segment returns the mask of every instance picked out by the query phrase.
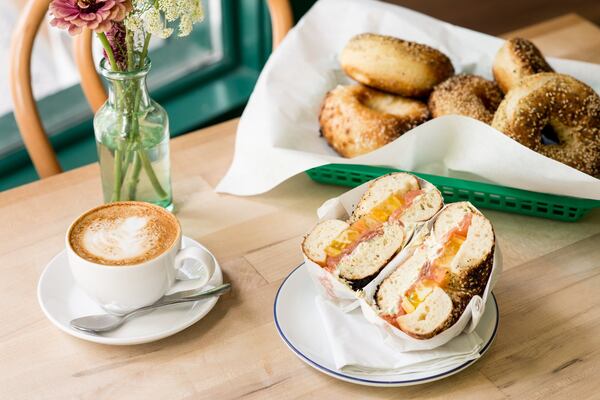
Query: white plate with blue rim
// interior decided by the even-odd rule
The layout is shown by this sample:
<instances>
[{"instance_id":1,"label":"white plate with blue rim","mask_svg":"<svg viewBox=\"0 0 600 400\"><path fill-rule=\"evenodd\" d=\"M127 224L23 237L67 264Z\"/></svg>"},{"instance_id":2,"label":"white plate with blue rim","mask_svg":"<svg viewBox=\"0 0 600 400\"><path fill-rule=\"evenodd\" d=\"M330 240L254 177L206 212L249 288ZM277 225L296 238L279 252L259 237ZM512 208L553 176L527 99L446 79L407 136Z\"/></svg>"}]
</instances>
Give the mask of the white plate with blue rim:
<instances>
[{"instance_id":1,"label":"white plate with blue rim","mask_svg":"<svg viewBox=\"0 0 600 400\"><path fill-rule=\"evenodd\" d=\"M294 354L310 366L334 378L348 382L368 386L395 387L421 384L442 379L455 374L474 364L479 358L438 369L434 369L424 372L393 375L387 374L383 375L365 374L343 371L336 368L333 356L324 335L314 334L325 330L314 300L318 293L303 264L296 268L285 278L276 295L274 306L274 314L275 324L279 334L283 341ZM486 353L489 349L496 336L499 319L498 306L493 292L487 302L484 313L476 329L477 333L485 343L480 351L480 356Z\"/></svg>"},{"instance_id":2,"label":"white plate with blue rim","mask_svg":"<svg viewBox=\"0 0 600 400\"><path fill-rule=\"evenodd\" d=\"M170 336L183 330L202 319L216 304L219 297L213 297L195 302L176 304L159 308L145 314L133 318L114 331L98 334L83 332L72 328L69 323L72 319L86 315L105 313L103 309L90 298L76 285L69 268L66 252L64 249L50 261L41 275L38 285L38 301L46 317L58 328L68 334L81 339L98 343L114 345L130 345L151 342ZM215 257L215 272L206 287L213 287L224 283L221 269ZM168 293L194 288L194 281L177 281ZM204 246L190 238L183 236L182 241L182 247L194 246L203 248L210 253Z\"/></svg>"}]
</instances>

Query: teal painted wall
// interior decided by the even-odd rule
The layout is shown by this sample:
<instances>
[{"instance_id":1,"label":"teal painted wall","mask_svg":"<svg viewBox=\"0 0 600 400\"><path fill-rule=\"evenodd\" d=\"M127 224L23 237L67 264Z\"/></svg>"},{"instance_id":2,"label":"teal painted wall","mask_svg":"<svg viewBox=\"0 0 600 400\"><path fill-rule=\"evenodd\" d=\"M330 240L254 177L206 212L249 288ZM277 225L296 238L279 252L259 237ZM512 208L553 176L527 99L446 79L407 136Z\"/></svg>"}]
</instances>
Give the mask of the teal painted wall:
<instances>
[{"instance_id":1,"label":"teal painted wall","mask_svg":"<svg viewBox=\"0 0 600 400\"><path fill-rule=\"evenodd\" d=\"M171 136L176 136L235 117L240 115L252 91L260 72L270 53L271 47L271 29L268 10L263 0L222 0L222 17L223 59L209 66L200 68L176 80L150 88L151 96L167 110L170 120ZM37 102L41 117L63 169L68 170L97 161L92 122L92 113L78 84ZM4 190L36 180L37 175L23 146L13 115L9 114L0 118L0 190ZM160 74L169 69L173 62L182 62L182 58L195 58L208 44L206 31L198 29L187 40L177 40L150 54L153 64L151 74ZM294 15L296 19L305 13L312 4L312 0L292 1Z\"/></svg>"}]
</instances>

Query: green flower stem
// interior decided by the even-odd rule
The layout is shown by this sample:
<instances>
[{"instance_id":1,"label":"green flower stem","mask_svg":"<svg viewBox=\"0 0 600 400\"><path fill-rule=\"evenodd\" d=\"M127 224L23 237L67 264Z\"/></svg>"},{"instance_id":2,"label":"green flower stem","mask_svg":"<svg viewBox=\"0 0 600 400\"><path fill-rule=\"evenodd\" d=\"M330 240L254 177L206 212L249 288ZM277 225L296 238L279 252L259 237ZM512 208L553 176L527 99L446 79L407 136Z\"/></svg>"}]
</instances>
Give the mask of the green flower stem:
<instances>
[{"instance_id":1,"label":"green flower stem","mask_svg":"<svg viewBox=\"0 0 600 400\"><path fill-rule=\"evenodd\" d=\"M129 199L135 199L137 188L139 181L139 176L141 169L141 163L140 158L136 152L134 152L133 170L128 183L128 189L127 191Z\"/></svg>"},{"instance_id":2,"label":"green flower stem","mask_svg":"<svg viewBox=\"0 0 600 400\"><path fill-rule=\"evenodd\" d=\"M127 63L128 71L132 71L134 68L134 43L133 32L127 29L126 33L126 37L127 59Z\"/></svg>"},{"instance_id":3,"label":"green flower stem","mask_svg":"<svg viewBox=\"0 0 600 400\"><path fill-rule=\"evenodd\" d=\"M113 71L118 71L119 69L115 59L113 51L107 38L104 32L98 32L97 35L102 45L108 56Z\"/></svg>"},{"instance_id":4,"label":"green flower stem","mask_svg":"<svg viewBox=\"0 0 600 400\"><path fill-rule=\"evenodd\" d=\"M149 44L151 37L151 33L146 33L140 59L139 61L138 68L142 67L147 55L148 51Z\"/></svg>"},{"instance_id":5,"label":"green flower stem","mask_svg":"<svg viewBox=\"0 0 600 400\"><path fill-rule=\"evenodd\" d=\"M162 187L149 160L145 150L142 145L140 140L140 144L137 153L142 165L153 187L159 198L163 199L167 197L168 195ZM140 94L138 91L136 98L136 110L138 106L139 108ZM138 175L132 174L132 179L139 180L139 170L137 174ZM138 140L139 138L139 126L136 122L136 130L138 133Z\"/></svg>"},{"instance_id":6,"label":"green flower stem","mask_svg":"<svg viewBox=\"0 0 600 400\"><path fill-rule=\"evenodd\" d=\"M141 161L142 166L147 174L150 181L155 191L160 198L166 198L168 195L164 190L160 184L146 153L143 148L137 150L137 153Z\"/></svg>"},{"instance_id":7,"label":"green flower stem","mask_svg":"<svg viewBox=\"0 0 600 400\"><path fill-rule=\"evenodd\" d=\"M123 177L122 154L121 144L120 143L114 151L114 168L113 175L114 173L113 193L110 201L119 201L121 198L121 189ZM113 51L107 38L104 32L98 32L97 35L108 57L109 62L113 71L118 71L119 69L115 59ZM120 90L120 89L120 85L116 87Z\"/></svg>"},{"instance_id":8,"label":"green flower stem","mask_svg":"<svg viewBox=\"0 0 600 400\"><path fill-rule=\"evenodd\" d=\"M126 87L121 86L126 82L120 82L117 86L117 108L124 112L128 107L127 118L129 123L125 125L127 138L126 143L120 142L114 152L114 187L111 201L121 201L121 193L127 173L132 162L133 168L127 182L127 193L128 199L135 199L140 172L143 167L157 195L164 200L168 195L162 187L141 142L139 127L138 115L141 99L142 91L138 85L132 82ZM148 51L151 36L148 32L145 37L143 46L138 65L134 65L134 42L133 34L129 29L126 33L127 61L127 70L132 71L143 67ZM115 72L119 70L113 51L104 32L97 34L106 52L110 65ZM121 125L120 133L124 130Z\"/></svg>"},{"instance_id":9,"label":"green flower stem","mask_svg":"<svg viewBox=\"0 0 600 400\"><path fill-rule=\"evenodd\" d=\"M128 102L129 108L129 115L128 120L131 133L127 137L127 144L125 152L125 158L123 164L123 177L127 176L127 171L132 160L133 156L133 151L135 136L135 131L134 126L136 121L137 121L134 102ZM134 51L133 32L127 29L126 34L126 42L127 64L127 71L134 71ZM138 87L131 82L128 86L129 92L133 87L134 97L137 96ZM129 97L128 95L124 97Z\"/></svg>"},{"instance_id":10,"label":"green flower stem","mask_svg":"<svg viewBox=\"0 0 600 400\"><path fill-rule=\"evenodd\" d=\"M126 193L136 193L131 188L132 185L136 186L139 181L139 167L136 167L136 163L137 158L136 147L141 147L139 135L139 123L137 117L137 113L132 113L131 122L131 129L129 137L128 135L127 151L126 149L127 154L124 166L124 170L127 171L133 159L134 165L132 173L128 179L127 186L129 188ZM135 196L128 195L128 200L134 200ZM139 164L138 160L137 164Z\"/></svg>"},{"instance_id":11,"label":"green flower stem","mask_svg":"<svg viewBox=\"0 0 600 400\"><path fill-rule=\"evenodd\" d=\"M123 156L122 165L121 170L122 168L122 178L120 183L121 185L121 190L125 180L128 170L133 158L132 144L131 143L127 143L123 152L124 152Z\"/></svg>"},{"instance_id":12,"label":"green flower stem","mask_svg":"<svg viewBox=\"0 0 600 400\"><path fill-rule=\"evenodd\" d=\"M128 155L133 157L133 169L128 181L127 186L128 199L132 200L135 199L135 195L137 190L137 185L139 182L139 176L141 167L141 163L137 154L135 150L136 147L143 149L139 133L139 121L135 117L132 125L132 129L131 140L128 147ZM136 91L136 99L139 97Z\"/></svg>"},{"instance_id":13,"label":"green flower stem","mask_svg":"<svg viewBox=\"0 0 600 400\"><path fill-rule=\"evenodd\" d=\"M139 123L136 117L140 105L141 97L141 89L136 85L132 113L133 116L131 137L132 141L131 146L135 146L133 142L137 142L138 146L133 162L133 169L127 184L128 199L134 199L139 181L139 176L142 166L145 171L155 191L160 198L166 198L168 195L162 187L157 177L149 159L141 143L139 135ZM137 68L142 68L147 55L151 34L147 33L144 40L144 43ZM133 54L130 58L128 53L128 69L133 70ZM131 48L128 41L128 51Z\"/></svg>"},{"instance_id":14,"label":"green flower stem","mask_svg":"<svg viewBox=\"0 0 600 400\"><path fill-rule=\"evenodd\" d=\"M121 184L122 178L122 174L121 157L122 159L121 151L118 147L114 152L114 180L113 193L111 198L111 202L120 201Z\"/></svg>"}]
</instances>

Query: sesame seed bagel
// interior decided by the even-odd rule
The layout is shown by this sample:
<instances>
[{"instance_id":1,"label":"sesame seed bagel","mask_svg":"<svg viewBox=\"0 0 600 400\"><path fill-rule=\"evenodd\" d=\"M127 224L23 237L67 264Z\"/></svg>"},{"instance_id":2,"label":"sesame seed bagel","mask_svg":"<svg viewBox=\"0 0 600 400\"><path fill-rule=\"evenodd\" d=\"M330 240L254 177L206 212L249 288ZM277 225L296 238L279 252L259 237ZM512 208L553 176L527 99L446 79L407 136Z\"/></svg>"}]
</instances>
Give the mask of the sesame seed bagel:
<instances>
[{"instance_id":1,"label":"sesame seed bagel","mask_svg":"<svg viewBox=\"0 0 600 400\"><path fill-rule=\"evenodd\" d=\"M428 46L388 36L369 33L364 33L353 37L347 44L340 55L340 61L342 68L348 76L365 85L402 96L419 97L428 95L434 86L454 74L454 69L449 58L438 50Z\"/></svg>"},{"instance_id":2,"label":"sesame seed bagel","mask_svg":"<svg viewBox=\"0 0 600 400\"><path fill-rule=\"evenodd\" d=\"M500 105L492 123L493 127L522 144L543 155L568 165L592 176L600 176L600 97L592 88L570 76L553 73L540 73L522 79L519 84L508 93ZM542 130L551 127L558 140L558 144L542 144Z\"/></svg>"},{"instance_id":3,"label":"sesame seed bagel","mask_svg":"<svg viewBox=\"0 0 600 400\"><path fill-rule=\"evenodd\" d=\"M429 99L428 106L434 118L445 115L461 115L470 117L481 121L490 125L495 112L503 97L503 93L496 83L475 75L461 74L450 78L435 87Z\"/></svg>"},{"instance_id":4,"label":"sesame seed bagel","mask_svg":"<svg viewBox=\"0 0 600 400\"><path fill-rule=\"evenodd\" d=\"M426 121L429 117L429 110L423 102L382 92L360 85L339 86L327 93L321 107L319 119L321 133L332 148L344 157L350 158L373 151L391 142L407 131Z\"/></svg>"},{"instance_id":5,"label":"sesame seed bagel","mask_svg":"<svg viewBox=\"0 0 600 400\"><path fill-rule=\"evenodd\" d=\"M506 41L497 54L493 63L493 75L501 90L506 93L519 82L523 77L543 72L553 72L553 70L547 62L537 47L531 41L521 38L513 38Z\"/></svg>"}]
</instances>

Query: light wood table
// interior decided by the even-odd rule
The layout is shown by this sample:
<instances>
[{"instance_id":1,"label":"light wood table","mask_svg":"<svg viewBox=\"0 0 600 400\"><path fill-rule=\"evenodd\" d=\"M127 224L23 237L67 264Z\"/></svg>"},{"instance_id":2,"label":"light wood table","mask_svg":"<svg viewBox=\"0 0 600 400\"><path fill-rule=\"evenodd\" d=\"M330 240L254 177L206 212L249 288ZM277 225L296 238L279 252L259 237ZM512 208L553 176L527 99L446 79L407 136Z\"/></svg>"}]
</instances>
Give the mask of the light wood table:
<instances>
[{"instance_id":1,"label":"light wood table","mask_svg":"<svg viewBox=\"0 0 600 400\"><path fill-rule=\"evenodd\" d=\"M340 194L346 189L315 184L304 175L297 176L267 194L248 198L214 194L213 189L232 159L236 124L235 120L173 140L173 176L177 213L185 233L209 247L222 263L226 281L233 282L234 292L223 297L206 318L175 336L146 345L115 347L88 343L62 333L45 318L36 301L36 283L47 261L63 248L63 235L69 223L81 212L101 202L98 165L91 165L0 194L0 395L0 399L67 398L100 399L134 398L221 399L348 398L373 399L420 398L473 399L532 398L537 399L600 398L600 214L597 210L578 223L565 223L488 211L504 253L505 271L495 291L501 314L498 336L489 353L473 366L455 376L431 384L397 389L368 388L337 381L311 368L295 357L280 340L273 323L272 309L275 293L283 278L301 262L299 239L316 222L315 209L326 199ZM519 31L520 35L533 38L547 54L600 63L600 29L573 14Z\"/></svg>"}]
</instances>

